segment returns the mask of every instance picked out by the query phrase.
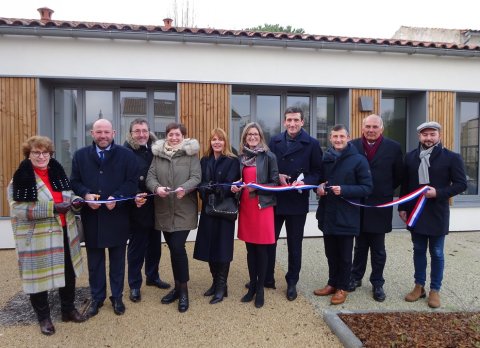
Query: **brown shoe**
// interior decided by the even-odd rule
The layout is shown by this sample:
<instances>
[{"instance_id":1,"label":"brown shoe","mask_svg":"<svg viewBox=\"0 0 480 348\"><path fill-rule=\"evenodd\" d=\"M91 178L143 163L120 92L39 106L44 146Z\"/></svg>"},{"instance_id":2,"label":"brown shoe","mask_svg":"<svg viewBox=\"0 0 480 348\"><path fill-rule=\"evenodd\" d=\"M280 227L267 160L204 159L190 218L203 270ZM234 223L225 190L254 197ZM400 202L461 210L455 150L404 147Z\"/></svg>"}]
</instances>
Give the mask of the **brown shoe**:
<instances>
[{"instance_id":1,"label":"brown shoe","mask_svg":"<svg viewBox=\"0 0 480 348\"><path fill-rule=\"evenodd\" d=\"M65 322L72 322L79 323L83 322L87 320L87 317L84 316L79 313L77 309L73 309L72 311L62 313L62 321Z\"/></svg>"},{"instance_id":2,"label":"brown shoe","mask_svg":"<svg viewBox=\"0 0 480 348\"><path fill-rule=\"evenodd\" d=\"M405 301L410 302L414 302L418 300L420 298L425 298L426 296L425 290L424 287L418 284L415 284L415 286L413 290L405 296Z\"/></svg>"},{"instance_id":3,"label":"brown shoe","mask_svg":"<svg viewBox=\"0 0 480 348\"><path fill-rule=\"evenodd\" d=\"M439 293L438 291L430 290L428 298L428 306L431 308L439 308L441 305Z\"/></svg>"},{"instance_id":4,"label":"brown shoe","mask_svg":"<svg viewBox=\"0 0 480 348\"><path fill-rule=\"evenodd\" d=\"M325 296L334 294L336 290L335 288L329 285L327 285L323 288L314 290L314 294L317 296Z\"/></svg>"},{"instance_id":5,"label":"brown shoe","mask_svg":"<svg viewBox=\"0 0 480 348\"><path fill-rule=\"evenodd\" d=\"M333 305L337 305L341 304L345 302L348 294L348 292L344 290L338 289L332 297L331 300L331 304Z\"/></svg>"}]
</instances>

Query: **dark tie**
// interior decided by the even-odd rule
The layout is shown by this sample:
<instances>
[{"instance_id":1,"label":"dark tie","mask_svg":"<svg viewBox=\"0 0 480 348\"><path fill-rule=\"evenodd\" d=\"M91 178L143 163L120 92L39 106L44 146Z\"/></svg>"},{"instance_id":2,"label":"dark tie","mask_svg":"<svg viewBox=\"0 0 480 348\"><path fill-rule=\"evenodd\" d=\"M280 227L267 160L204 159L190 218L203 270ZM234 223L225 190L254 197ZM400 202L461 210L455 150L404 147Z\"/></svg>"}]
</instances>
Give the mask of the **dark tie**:
<instances>
[{"instance_id":1,"label":"dark tie","mask_svg":"<svg viewBox=\"0 0 480 348\"><path fill-rule=\"evenodd\" d=\"M105 160L104 159L104 152L106 151L103 150L99 152L99 156L101 161Z\"/></svg>"}]
</instances>

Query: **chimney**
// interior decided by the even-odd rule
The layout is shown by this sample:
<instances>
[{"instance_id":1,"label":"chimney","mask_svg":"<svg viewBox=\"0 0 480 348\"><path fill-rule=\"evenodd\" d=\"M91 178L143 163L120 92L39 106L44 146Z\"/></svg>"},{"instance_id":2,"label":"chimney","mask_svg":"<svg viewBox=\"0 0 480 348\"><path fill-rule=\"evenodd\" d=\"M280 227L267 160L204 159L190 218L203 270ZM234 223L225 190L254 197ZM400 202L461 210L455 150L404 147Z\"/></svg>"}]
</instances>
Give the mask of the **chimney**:
<instances>
[{"instance_id":1,"label":"chimney","mask_svg":"<svg viewBox=\"0 0 480 348\"><path fill-rule=\"evenodd\" d=\"M164 18L163 20L165 29L169 30L172 26L173 19L169 18Z\"/></svg>"},{"instance_id":2,"label":"chimney","mask_svg":"<svg viewBox=\"0 0 480 348\"><path fill-rule=\"evenodd\" d=\"M39 8L36 10L40 13L41 19L41 21L51 21L52 19L51 17L54 12L52 9L45 7L41 7L43 8Z\"/></svg>"}]
</instances>

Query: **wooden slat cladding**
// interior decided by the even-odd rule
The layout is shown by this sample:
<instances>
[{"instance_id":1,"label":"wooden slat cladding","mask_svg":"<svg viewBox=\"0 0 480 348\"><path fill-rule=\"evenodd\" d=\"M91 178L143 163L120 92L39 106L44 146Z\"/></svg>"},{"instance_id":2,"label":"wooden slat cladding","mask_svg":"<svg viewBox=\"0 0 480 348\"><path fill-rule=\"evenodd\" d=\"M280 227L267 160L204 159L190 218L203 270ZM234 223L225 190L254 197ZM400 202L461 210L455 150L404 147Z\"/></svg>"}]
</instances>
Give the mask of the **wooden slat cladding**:
<instances>
[{"instance_id":1,"label":"wooden slat cladding","mask_svg":"<svg viewBox=\"0 0 480 348\"><path fill-rule=\"evenodd\" d=\"M352 139L361 136L362 121L365 117L373 113L379 115L380 111L381 91L373 89L351 89L351 107L350 132ZM361 111L360 106L360 97L371 97L373 101L373 111Z\"/></svg>"},{"instance_id":2,"label":"wooden slat cladding","mask_svg":"<svg viewBox=\"0 0 480 348\"><path fill-rule=\"evenodd\" d=\"M29 137L36 134L37 130L37 80L33 78L0 78L0 135L1 139L0 146L0 211L2 216L9 216L9 211L6 196L6 189L19 163L23 158L21 151L21 144Z\"/></svg>"},{"instance_id":3,"label":"wooden slat cladding","mask_svg":"<svg viewBox=\"0 0 480 348\"><path fill-rule=\"evenodd\" d=\"M229 135L230 119L230 85L220 84L184 83L180 83L179 89L180 107L179 113L181 122L184 123L187 129L187 137L196 138L200 143L200 155L211 145L208 142L211 130L217 127L223 128Z\"/></svg>"},{"instance_id":4,"label":"wooden slat cladding","mask_svg":"<svg viewBox=\"0 0 480 348\"><path fill-rule=\"evenodd\" d=\"M455 92L430 91L432 92L428 92L428 121L436 121L442 125L442 144L449 149L453 149L454 143L454 129L455 107Z\"/></svg>"}]
</instances>

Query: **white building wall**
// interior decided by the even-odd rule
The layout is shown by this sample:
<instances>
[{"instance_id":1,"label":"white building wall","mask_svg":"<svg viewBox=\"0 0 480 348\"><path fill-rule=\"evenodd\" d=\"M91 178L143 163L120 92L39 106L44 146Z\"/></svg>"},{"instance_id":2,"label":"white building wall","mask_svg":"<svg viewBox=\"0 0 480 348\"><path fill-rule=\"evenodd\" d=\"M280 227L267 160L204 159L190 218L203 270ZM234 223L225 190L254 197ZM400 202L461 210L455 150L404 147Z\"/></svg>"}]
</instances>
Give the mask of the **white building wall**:
<instances>
[{"instance_id":1,"label":"white building wall","mask_svg":"<svg viewBox=\"0 0 480 348\"><path fill-rule=\"evenodd\" d=\"M93 39L79 39L43 37L1 36L0 41L2 60L0 67L0 76L24 76L41 77L138 80L211 82L243 84L343 87L456 91L477 91L480 78L480 66L478 58L451 57L416 54L411 55L386 53L339 51L314 49L181 43Z\"/></svg>"}]
</instances>

